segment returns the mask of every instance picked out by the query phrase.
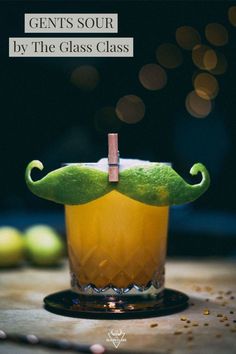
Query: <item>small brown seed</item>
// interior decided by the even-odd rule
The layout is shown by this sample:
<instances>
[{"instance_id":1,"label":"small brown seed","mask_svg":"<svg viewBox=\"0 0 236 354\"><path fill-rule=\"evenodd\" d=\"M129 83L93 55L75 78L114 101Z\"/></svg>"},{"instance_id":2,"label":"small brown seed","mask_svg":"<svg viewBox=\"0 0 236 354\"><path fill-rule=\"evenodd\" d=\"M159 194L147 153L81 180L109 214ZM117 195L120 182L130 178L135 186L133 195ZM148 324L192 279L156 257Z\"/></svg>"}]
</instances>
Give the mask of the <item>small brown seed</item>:
<instances>
[{"instance_id":1,"label":"small brown seed","mask_svg":"<svg viewBox=\"0 0 236 354\"><path fill-rule=\"evenodd\" d=\"M183 321L187 321L187 318L185 317L181 317L180 320Z\"/></svg>"},{"instance_id":2,"label":"small brown seed","mask_svg":"<svg viewBox=\"0 0 236 354\"><path fill-rule=\"evenodd\" d=\"M217 314L217 317L223 317L223 315L221 314Z\"/></svg>"},{"instance_id":3,"label":"small brown seed","mask_svg":"<svg viewBox=\"0 0 236 354\"><path fill-rule=\"evenodd\" d=\"M230 314L234 314L234 311L230 311Z\"/></svg>"},{"instance_id":4,"label":"small brown seed","mask_svg":"<svg viewBox=\"0 0 236 354\"><path fill-rule=\"evenodd\" d=\"M216 338L219 338L223 336L220 334L216 334Z\"/></svg>"},{"instance_id":5,"label":"small brown seed","mask_svg":"<svg viewBox=\"0 0 236 354\"><path fill-rule=\"evenodd\" d=\"M210 313L211 312L207 309L204 309L203 314L205 315L209 315Z\"/></svg>"},{"instance_id":6,"label":"small brown seed","mask_svg":"<svg viewBox=\"0 0 236 354\"><path fill-rule=\"evenodd\" d=\"M175 335L179 335L182 334L182 331L175 331L174 333Z\"/></svg>"},{"instance_id":7,"label":"small brown seed","mask_svg":"<svg viewBox=\"0 0 236 354\"><path fill-rule=\"evenodd\" d=\"M204 323L204 326L208 326L209 324L208 323Z\"/></svg>"},{"instance_id":8,"label":"small brown seed","mask_svg":"<svg viewBox=\"0 0 236 354\"><path fill-rule=\"evenodd\" d=\"M207 287L206 285L205 290L208 292L212 291L212 288L208 286Z\"/></svg>"},{"instance_id":9,"label":"small brown seed","mask_svg":"<svg viewBox=\"0 0 236 354\"><path fill-rule=\"evenodd\" d=\"M149 326L152 328L157 327L159 325L156 323L154 323Z\"/></svg>"},{"instance_id":10,"label":"small brown seed","mask_svg":"<svg viewBox=\"0 0 236 354\"><path fill-rule=\"evenodd\" d=\"M192 336L191 336L187 337L188 342L189 341L191 341L195 338Z\"/></svg>"},{"instance_id":11,"label":"small brown seed","mask_svg":"<svg viewBox=\"0 0 236 354\"><path fill-rule=\"evenodd\" d=\"M196 286L195 289L197 292L201 292L202 289L200 288L202 287Z\"/></svg>"}]
</instances>

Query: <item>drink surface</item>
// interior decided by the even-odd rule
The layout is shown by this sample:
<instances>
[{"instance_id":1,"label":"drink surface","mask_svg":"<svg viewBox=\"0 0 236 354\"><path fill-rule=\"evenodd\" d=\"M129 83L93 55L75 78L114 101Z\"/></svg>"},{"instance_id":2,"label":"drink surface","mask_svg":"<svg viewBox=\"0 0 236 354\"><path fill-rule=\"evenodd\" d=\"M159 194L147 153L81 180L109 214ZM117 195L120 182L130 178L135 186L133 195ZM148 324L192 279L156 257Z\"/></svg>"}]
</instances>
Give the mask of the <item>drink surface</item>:
<instances>
[{"instance_id":1,"label":"drink surface","mask_svg":"<svg viewBox=\"0 0 236 354\"><path fill-rule=\"evenodd\" d=\"M78 205L65 205L68 248L71 270L73 275L73 279L77 281L77 288L81 289L89 284L93 284L98 289L104 288L109 285L118 288L127 288L134 284L141 288L146 286L151 280L155 283L157 287L161 286L161 280L165 262L168 219L168 206L160 207L148 205L132 199L116 191L111 192L89 203Z\"/></svg>"}]
</instances>

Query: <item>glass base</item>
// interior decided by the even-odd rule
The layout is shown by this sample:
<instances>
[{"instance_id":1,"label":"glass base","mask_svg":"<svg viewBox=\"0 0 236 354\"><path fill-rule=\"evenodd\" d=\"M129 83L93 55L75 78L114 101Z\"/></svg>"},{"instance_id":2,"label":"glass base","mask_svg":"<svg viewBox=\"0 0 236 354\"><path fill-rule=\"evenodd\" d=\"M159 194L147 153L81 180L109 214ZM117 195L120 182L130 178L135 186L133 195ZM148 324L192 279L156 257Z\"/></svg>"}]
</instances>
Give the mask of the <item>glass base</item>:
<instances>
[{"instance_id":1,"label":"glass base","mask_svg":"<svg viewBox=\"0 0 236 354\"><path fill-rule=\"evenodd\" d=\"M63 291L49 295L44 299L45 309L51 312L61 315L73 317L113 319L121 318L141 318L168 315L181 311L188 306L188 296L181 292L170 289L165 289L158 294L122 295L84 295L76 293L70 290Z\"/></svg>"},{"instance_id":2,"label":"glass base","mask_svg":"<svg viewBox=\"0 0 236 354\"><path fill-rule=\"evenodd\" d=\"M119 287L114 284L110 283L106 284L104 287L100 288L94 284L90 283L85 285L80 284L76 275L72 270L71 272L71 287L72 291L80 294L89 295L95 295L99 294L106 295L125 296L123 295L130 294L134 295L142 292L143 295L148 294L158 294L163 291L164 287L165 268L162 267L156 271L154 275L152 280L145 284L140 285L133 283L126 285L126 287Z\"/></svg>"}]
</instances>

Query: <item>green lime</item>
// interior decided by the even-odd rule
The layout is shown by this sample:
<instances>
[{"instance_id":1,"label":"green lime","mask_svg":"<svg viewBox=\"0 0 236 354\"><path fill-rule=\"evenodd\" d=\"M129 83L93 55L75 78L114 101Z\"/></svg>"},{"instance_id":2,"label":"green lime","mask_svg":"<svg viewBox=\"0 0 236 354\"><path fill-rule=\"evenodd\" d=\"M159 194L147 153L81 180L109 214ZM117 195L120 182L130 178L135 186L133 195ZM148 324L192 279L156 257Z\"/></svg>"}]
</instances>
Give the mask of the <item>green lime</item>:
<instances>
[{"instance_id":1,"label":"green lime","mask_svg":"<svg viewBox=\"0 0 236 354\"><path fill-rule=\"evenodd\" d=\"M18 264L23 260L24 250L24 244L23 240L22 235L16 228L10 227L0 227L0 267L3 267L14 266Z\"/></svg>"},{"instance_id":2,"label":"green lime","mask_svg":"<svg viewBox=\"0 0 236 354\"><path fill-rule=\"evenodd\" d=\"M29 261L36 265L49 266L58 264L62 257L64 252L64 245L59 234L52 228L48 226L44 225L36 225L29 228L25 231L25 235L24 237L26 254Z\"/></svg>"},{"instance_id":3,"label":"green lime","mask_svg":"<svg viewBox=\"0 0 236 354\"><path fill-rule=\"evenodd\" d=\"M119 183L108 183L108 174L109 173L79 164L70 165L54 170L38 181L33 181L31 177L31 170L34 168L43 169L43 165L40 161L34 160L27 166L25 176L26 182L30 190L39 197L63 204L73 205L86 203L96 199L108 193L113 190L115 190L131 198L144 203L157 206L164 206L184 204L193 201L201 196L208 188L210 184L210 177L206 168L203 164L199 163L194 164L190 171L191 176L200 173L202 178L200 182L193 185L186 183L182 177L170 166L163 163L152 163L148 165L141 165L128 168L120 172L119 177Z\"/></svg>"},{"instance_id":4,"label":"green lime","mask_svg":"<svg viewBox=\"0 0 236 354\"><path fill-rule=\"evenodd\" d=\"M34 160L27 166L25 175L26 183L31 191L39 197L57 202L63 204L77 204L86 203L102 196L112 190L113 186L108 182L107 173L80 165L73 165L62 167L51 172L39 181L32 181L31 176L31 170L34 168L43 169L43 165L40 161Z\"/></svg>"}]
</instances>

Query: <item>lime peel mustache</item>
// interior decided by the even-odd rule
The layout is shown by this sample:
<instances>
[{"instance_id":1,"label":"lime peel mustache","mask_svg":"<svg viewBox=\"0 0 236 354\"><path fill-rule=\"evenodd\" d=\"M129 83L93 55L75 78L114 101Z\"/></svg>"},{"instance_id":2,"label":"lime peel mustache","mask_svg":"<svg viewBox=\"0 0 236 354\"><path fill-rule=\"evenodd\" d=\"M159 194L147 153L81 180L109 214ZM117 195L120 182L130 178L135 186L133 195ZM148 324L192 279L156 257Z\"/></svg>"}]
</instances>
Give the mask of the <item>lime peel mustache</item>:
<instances>
[{"instance_id":1,"label":"lime peel mustache","mask_svg":"<svg viewBox=\"0 0 236 354\"><path fill-rule=\"evenodd\" d=\"M196 175L201 172L202 177L201 182L193 185L186 183L182 177L178 175L173 168L163 163L153 163L149 165L141 165L129 168L119 173L119 182L111 184L108 180L108 173L97 169L78 164L69 165L55 170L49 173L40 180L33 181L31 177L31 171L35 168L43 171L43 165L39 160L34 160L28 164L25 174L26 183L31 192L39 197L62 204L73 205L87 203L105 195L111 191L115 190L133 199L150 205L159 206L166 206L177 205L187 203L195 200L203 194L208 188L210 184L210 177L206 168L203 164L199 163L194 164L190 171L190 175Z\"/></svg>"}]
</instances>

